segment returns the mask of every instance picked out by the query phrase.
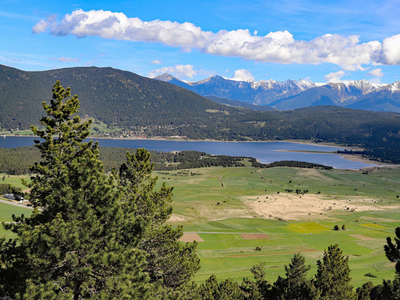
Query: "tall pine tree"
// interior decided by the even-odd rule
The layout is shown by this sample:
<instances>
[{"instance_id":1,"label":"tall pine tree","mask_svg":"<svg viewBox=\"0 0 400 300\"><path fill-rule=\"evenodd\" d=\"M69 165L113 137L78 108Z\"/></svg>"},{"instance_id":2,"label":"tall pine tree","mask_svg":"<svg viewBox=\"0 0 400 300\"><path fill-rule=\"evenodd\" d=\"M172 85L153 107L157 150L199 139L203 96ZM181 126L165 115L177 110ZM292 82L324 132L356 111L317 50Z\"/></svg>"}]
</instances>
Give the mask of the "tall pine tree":
<instances>
[{"instance_id":1,"label":"tall pine tree","mask_svg":"<svg viewBox=\"0 0 400 300\"><path fill-rule=\"evenodd\" d=\"M351 284L350 269L348 263L348 257L345 257L337 244L328 247L328 251L324 251L323 259L317 261L317 267L318 265L317 273L315 277L314 284L319 294L319 299L324 300L333 300L340 299L353 300L357 299L357 295L354 292Z\"/></svg>"},{"instance_id":2,"label":"tall pine tree","mask_svg":"<svg viewBox=\"0 0 400 300\"><path fill-rule=\"evenodd\" d=\"M156 180L152 178L147 151L141 150L135 155L128 155L128 161L121 169L120 174L105 175L103 165L99 159L99 151L97 143L83 141L89 134L90 121L83 122L76 114L79 108L78 96L71 97L70 89L64 89L58 81L53 87L53 96L50 104L42 103L47 115L41 119L44 131L32 126L33 131L42 141L35 141L36 147L40 150L43 160L32 167L31 190L30 199L34 207L33 215L29 218L13 216L15 223L3 225L18 236L8 241L4 238L0 240L0 294L17 299L149 299L168 294L172 291L159 292L167 287L171 289L184 286L198 269L198 260L195 253L196 245L189 244L182 246L178 241L183 229L175 230L164 224L171 214L170 202L172 189L164 185L159 192L153 191ZM161 270L157 269L160 261L167 261ZM175 257L168 246L178 251ZM180 273L190 266L189 271Z\"/></svg>"},{"instance_id":3,"label":"tall pine tree","mask_svg":"<svg viewBox=\"0 0 400 300\"><path fill-rule=\"evenodd\" d=\"M164 223L170 218L172 211L171 200L172 202L172 188L163 184L158 192L154 190L157 181L157 177L152 177L151 173L154 165L150 163L150 153L144 149L139 149L134 153L127 153L127 162L121 166L119 174L119 189L122 195L124 213L127 218L132 217L149 225L142 240L137 247L147 253L145 271L150 275L150 282L161 284L160 296L166 298L166 293L174 295L174 299L187 288L187 284L195 273L200 269L199 265L200 261L196 253L197 243L186 243L184 246L179 240L183 234L183 228L180 226L174 230L171 225ZM126 235L126 238L129 242L130 237Z\"/></svg>"},{"instance_id":4,"label":"tall pine tree","mask_svg":"<svg viewBox=\"0 0 400 300\"><path fill-rule=\"evenodd\" d=\"M395 228L395 233L394 244L391 237L387 237L387 243L384 247L385 253L390 262L395 263L395 269L396 273L393 281L389 280L384 280L382 286L380 290L380 294L378 299L387 300L387 299L396 300L400 299L400 227Z\"/></svg>"},{"instance_id":5,"label":"tall pine tree","mask_svg":"<svg viewBox=\"0 0 400 300\"><path fill-rule=\"evenodd\" d=\"M400 227L395 228L395 233L396 237L394 239L395 244L394 242L393 244L392 239L391 237L387 237L387 245L384 246L386 257L392 262L397 264L395 266L396 274L400 275Z\"/></svg>"},{"instance_id":6,"label":"tall pine tree","mask_svg":"<svg viewBox=\"0 0 400 300\"><path fill-rule=\"evenodd\" d=\"M286 279L279 276L277 280L274 284L273 293L277 299L288 300L304 300L308 299L310 300L314 298L313 288L310 281L307 277L307 273L311 267L310 265L305 265L305 258L299 253L294 255L289 266L285 266Z\"/></svg>"}]
</instances>

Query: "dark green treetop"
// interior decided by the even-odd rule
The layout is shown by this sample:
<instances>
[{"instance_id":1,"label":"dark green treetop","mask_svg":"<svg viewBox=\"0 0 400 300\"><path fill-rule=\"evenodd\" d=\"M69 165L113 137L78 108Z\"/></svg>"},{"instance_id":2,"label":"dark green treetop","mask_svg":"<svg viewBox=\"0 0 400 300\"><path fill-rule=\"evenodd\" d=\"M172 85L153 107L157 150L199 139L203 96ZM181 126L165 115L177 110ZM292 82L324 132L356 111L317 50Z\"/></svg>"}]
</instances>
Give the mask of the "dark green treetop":
<instances>
[{"instance_id":1,"label":"dark green treetop","mask_svg":"<svg viewBox=\"0 0 400 300\"><path fill-rule=\"evenodd\" d=\"M384 246L384 248L386 256L391 262L396 263L395 267L396 271L397 274L400 275L400 227L395 228L395 233L396 237L394 239L394 244L391 237L387 237L387 245Z\"/></svg>"},{"instance_id":2,"label":"dark green treetop","mask_svg":"<svg viewBox=\"0 0 400 300\"><path fill-rule=\"evenodd\" d=\"M250 271L253 275L253 278L249 278L247 277L243 278L242 283L240 287L243 292L244 299L254 299L252 300L261 299L268 299L271 295L271 285L266 279L265 261L253 266Z\"/></svg>"},{"instance_id":3,"label":"dark green treetop","mask_svg":"<svg viewBox=\"0 0 400 300\"><path fill-rule=\"evenodd\" d=\"M344 299L350 300L357 299L357 295L354 292L351 284L350 269L348 263L348 257L344 256L337 244L328 247L328 250L324 251L323 259L317 261L317 267L318 267L314 282L314 286L319 294L319 299L323 300Z\"/></svg>"},{"instance_id":4,"label":"dark green treetop","mask_svg":"<svg viewBox=\"0 0 400 300\"><path fill-rule=\"evenodd\" d=\"M400 227L395 228L395 233L394 244L391 237L387 237L387 243L384 247L385 253L390 262L395 263L395 269L396 273L393 281L389 280L383 280L383 284L380 288L379 293L379 300L396 300L400 299L400 240Z\"/></svg>"},{"instance_id":5,"label":"dark green treetop","mask_svg":"<svg viewBox=\"0 0 400 300\"><path fill-rule=\"evenodd\" d=\"M298 300L313 299L314 295L312 286L310 281L307 277L307 272L310 270L311 266L305 264L305 258L299 252L291 259L291 263L287 266L285 266L286 279L279 276L277 280L274 284L273 291L274 295L279 299L286 300Z\"/></svg>"},{"instance_id":6,"label":"dark green treetop","mask_svg":"<svg viewBox=\"0 0 400 300\"><path fill-rule=\"evenodd\" d=\"M364 283L361 287L357 288L356 292L358 297L358 300L371 300L371 299L370 295L371 291L374 287L373 283L371 281L367 281L369 282Z\"/></svg>"},{"instance_id":7,"label":"dark green treetop","mask_svg":"<svg viewBox=\"0 0 400 300\"><path fill-rule=\"evenodd\" d=\"M205 283L199 286L199 299L206 300L245 300L244 295L239 286L239 285L230 278L223 281L218 282L217 277L213 274L210 278L205 281Z\"/></svg>"}]
</instances>

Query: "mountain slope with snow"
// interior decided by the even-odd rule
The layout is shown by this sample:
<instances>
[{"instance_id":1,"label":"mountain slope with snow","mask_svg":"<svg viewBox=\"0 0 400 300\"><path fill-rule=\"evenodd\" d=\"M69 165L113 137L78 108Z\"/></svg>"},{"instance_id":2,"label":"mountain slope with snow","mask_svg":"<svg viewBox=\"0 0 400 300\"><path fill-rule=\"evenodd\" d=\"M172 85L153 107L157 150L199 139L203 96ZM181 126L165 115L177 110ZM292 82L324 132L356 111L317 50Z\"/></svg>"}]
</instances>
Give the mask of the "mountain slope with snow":
<instances>
[{"instance_id":1,"label":"mountain slope with snow","mask_svg":"<svg viewBox=\"0 0 400 300\"><path fill-rule=\"evenodd\" d=\"M155 79L167 82L190 90L203 96L215 96L221 98L227 98L231 100L236 100L256 105L267 105L275 100L299 94L301 92L316 86L315 84L310 81L302 80L299 81L289 80L282 82L272 80L264 81L266 80L252 82L229 79L216 75L197 82L184 82L176 78L169 74L163 74L154 78Z\"/></svg>"},{"instance_id":2,"label":"mountain slope with snow","mask_svg":"<svg viewBox=\"0 0 400 300\"><path fill-rule=\"evenodd\" d=\"M378 111L391 111L400 112L400 82L396 82L392 84L375 84L371 83L366 80L352 81L345 81L338 83L331 83L321 84L302 79L298 81L288 79L281 82L273 80L249 81L243 81L236 79L229 79L216 75L197 82L185 82L180 80L169 74L163 74L155 78L190 90L203 96L212 96L234 100L254 105L262 106L266 105L278 110L289 110L320 105L331 105L344 107Z\"/></svg>"}]
</instances>

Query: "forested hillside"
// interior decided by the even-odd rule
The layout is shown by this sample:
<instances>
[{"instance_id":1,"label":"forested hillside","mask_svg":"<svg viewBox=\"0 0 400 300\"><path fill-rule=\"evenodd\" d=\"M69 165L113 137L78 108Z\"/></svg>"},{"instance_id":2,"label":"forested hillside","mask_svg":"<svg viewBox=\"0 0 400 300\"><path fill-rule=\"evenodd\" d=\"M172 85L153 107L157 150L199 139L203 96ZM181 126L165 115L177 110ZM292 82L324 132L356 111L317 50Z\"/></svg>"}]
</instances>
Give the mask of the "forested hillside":
<instances>
[{"instance_id":1,"label":"forested hillside","mask_svg":"<svg viewBox=\"0 0 400 300\"><path fill-rule=\"evenodd\" d=\"M104 122L109 125L125 126L168 125L195 124L199 125L207 115L206 109L213 109L220 110L221 106L192 92L169 84L137 75L133 73L110 68L84 67L35 72L27 72L0 65L0 127L7 129L15 128L26 129L33 124L37 124L42 114L41 109L41 103L51 97L51 86L59 79L64 86L72 87L73 94L78 94L80 99L80 111L82 116L87 116Z\"/></svg>"}]
</instances>

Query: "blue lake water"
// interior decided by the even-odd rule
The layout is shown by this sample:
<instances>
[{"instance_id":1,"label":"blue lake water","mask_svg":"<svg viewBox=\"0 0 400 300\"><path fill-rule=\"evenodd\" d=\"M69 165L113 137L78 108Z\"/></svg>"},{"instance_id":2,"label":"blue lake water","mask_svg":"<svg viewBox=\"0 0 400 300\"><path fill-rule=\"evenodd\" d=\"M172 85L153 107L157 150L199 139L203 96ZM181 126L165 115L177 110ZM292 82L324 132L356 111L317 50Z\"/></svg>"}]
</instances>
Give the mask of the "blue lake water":
<instances>
[{"instance_id":1,"label":"blue lake water","mask_svg":"<svg viewBox=\"0 0 400 300\"><path fill-rule=\"evenodd\" d=\"M162 151L167 152L189 150L201 151L216 155L245 156L257 158L262 163L269 163L284 160L290 160L303 161L327 165L339 169L359 169L373 165L360 162L352 161L347 160L338 155L330 153L323 154L313 153L287 152L278 150L292 150L319 151L330 152L345 149L340 147L335 147L303 144L284 142L220 142L198 141L178 141L156 140L136 140L114 139L92 139L99 142L100 147L145 148L149 150ZM11 148L34 145L34 137L0 137L0 147Z\"/></svg>"}]
</instances>

